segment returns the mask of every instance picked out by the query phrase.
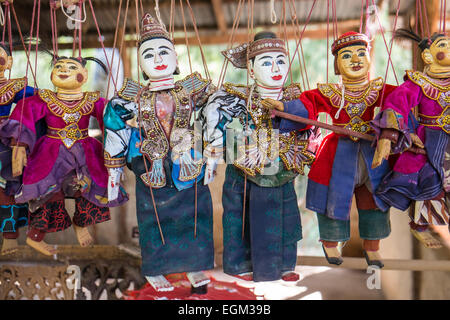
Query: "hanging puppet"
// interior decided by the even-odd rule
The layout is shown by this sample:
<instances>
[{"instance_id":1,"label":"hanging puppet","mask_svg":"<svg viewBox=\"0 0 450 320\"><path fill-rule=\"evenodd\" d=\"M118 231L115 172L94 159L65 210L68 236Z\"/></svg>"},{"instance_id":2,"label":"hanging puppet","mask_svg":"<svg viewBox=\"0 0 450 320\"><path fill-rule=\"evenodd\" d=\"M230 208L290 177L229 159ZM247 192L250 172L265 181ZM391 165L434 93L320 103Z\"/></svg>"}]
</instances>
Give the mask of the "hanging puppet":
<instances>
[{"instance_id":1,"label":"hanging puppet","mask_svg":"<svg viewBox=\"0 0 450 320\"><path fill-rule=\"evenodd\" d=\"M417 71L406 71L405 82L401 85L385 100L380 113L372 123L377 132L378 137L377 152L373 162L374 167L378 166L383 159L388 157L390 153L401 153L393 169L385 178L377 190L377 195L387 203L401 210L406 210L410 205L412 200L416 201L414 207L410 212L410 221L411 232L427 247L440 247L440 242L433 237L429 229L429 225L448 225L449 219L450 181L449 177L450 163L450 145L449 141L450 123L450 91L450 41L448 35L435 33L429 38L422 38L411 30L400 29L395 32L395 38L412 40L418 43L425 67L423 72ZM408 115L415 106L418 106L418 125L414 134L409 132L408 124L415 119L409 119ZM426 149L426 155L406 151L410 146Z\"/></svg>"},{"instance_id":2,"label":"hanging puppet","mask_svg":"<svg viewBox=\"0 0 450 320\"><path fill-rule=\"evenodd\" d=\"M211 96L206 107L202 112L205 119L204 137L207 143L204 153L207 157L207 163L205 184L212 181L218 162L226 157L227 168L223 190L223 266L224 272L247 280L266 281L281 279L294 282L300 278L294 271L297 259L297 243L302 237L301 221L294 185L294 178L299 174L303 174L305 166L310 165L314 159L314 143L310 143L315 136L312 131L304 125L271 116L271 111L261 105L262 99L269 98L282 101L290 101L298 98L301 92L300 85L294 84L283 87L288 72L289 64L284 42L271 32L265 31L255 34L254 41L223 52L225 56L235 67L248 70L254 83L250 86L225 83L221 89ZM308 116L307 111L294 106L284 111L301 116Z\"/></svg>"},{"instance_id":3,"label":"hanging puppet","mask_svg":"<svg viewBox=\"0 0 450 320\"><path fill-rule=\"evenodd\" d=\"M17 239L19 235L19 228L27 225L28 219L28 208L26 204L19 204L14 200L14 196L21 184L21 176L13 177L11 170L11 148L0 141L0 232L3 232L3 241L1 254L7 254L16 251L18 246ZM5 71L12 69L13 59L8 44L0 44L0 124L6 121L9 117L12 105L18 102L24 98L34 94L35 89L26 85L26 78L8 79L5 76Z\"/></svg>"},{"instance_id":4,"label":"hanging puppet","mask_svg":"<svg viewBox=\"0 0 450 320\"><path fill-rule=\"evenodd\" d=\"M198 73L194 73L179 81L174 82L174 75L179 73L177 56L173 42L164 26L147 13L143 18L138 49L139 55L139 64L149 82L145 87L130 79L126 79L125 84L118 93L109 103L104 115L105 131L105 164L109 169L110 182L108 186L110 200L115 199L124 167L127 163L136 176L136 205L142 260L142 272L156 291L170 291L174 288L163 275L185 272L192 285L192 291L196 293L205 293L210 280L202 271L214 268L213 221L212 201L208 187L203 185L204 170L201 149L201 128L194 126L197 110L206 102L208 97L215 89L209 80L203 80Z\"/></svg>"},{"instance_id":5,"label":"hanging puppet","mask_svg":"<svg viewBox=\"0 0 450 320\"><path fill-rule=\"evenodd\" d=\"M370 141L334 133L330 133L324 140L317 157L310 170L306 198L306 207L316 212L318 219L320 238L327 261L331 264L341 264L343 260L338 248L339 242L344 242L350 239L350 213L353 195L355 195L359 218L359 233L363 241L364 255L369 265L383 266L378 250L380 239L386 238L390 233L389 206L374 193L382 178L389 170L388 162L384 161L378 168L372 170L371 165L375 150ZM342 84L319 84L317 89L303 92L299 99L282 104L271 100L263 103L278 109L303 108L307 110L310 118L317 119L318 113L323 112L332 116L333 125L362 133L371 133L369 121L373 119L375 106L379 106L383 90L386 98L394 87L383 83L381 78L370 80L368 75L370 64L369 41L366 35L354 32L347 32L334 41L331 48L334 59L335 74L342 76Z\"/></svg>"},{"instance_id":6,"label":"hanging puppet","mask_svg":"<svg viewBox=\"0 0 450 320\"><path fill-rule=\"evenodd\" d=\"M61 231L73 224L80 246L88 246L94 241L86 227L111 219L108 207L120 205L128 200L122 191L115 201L108 202L107 193L107 170L104 166L102 144L94 138L88 136L88 127L90 118L95 117L102 128L103 122L103 113L106 101L100 97L98 92L83 92L82 87L88 79L87 60L92 60L101 63L93 58L74 58L60 57L54 58L51 79L57 91L42 89L34 96L19 101L7 121L0 128L0 136L11 138L10 143L13 149L12 168L13 176L19 175L23 172L23 184L15 198L18 203L28 203L30 212L29 219L29 228L26 243L43 254L50 255L56 253L56 249L43 241L45 233ZM75 198L75 212L72 221L65 208L64 201L66 197ZM38 139L34 124L44 118L47 128L46 135Z\"/></svg>"}]
</instances>

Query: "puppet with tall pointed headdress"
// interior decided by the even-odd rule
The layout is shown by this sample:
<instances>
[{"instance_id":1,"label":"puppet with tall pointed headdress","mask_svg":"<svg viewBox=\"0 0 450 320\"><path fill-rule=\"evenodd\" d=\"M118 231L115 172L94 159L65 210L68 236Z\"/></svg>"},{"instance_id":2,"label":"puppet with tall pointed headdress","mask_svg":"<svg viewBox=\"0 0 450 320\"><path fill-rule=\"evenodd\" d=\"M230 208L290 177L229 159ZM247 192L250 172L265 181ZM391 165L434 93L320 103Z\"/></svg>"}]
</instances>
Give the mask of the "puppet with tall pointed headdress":
<instances>
[{"instance_id":1,"label":"puppet with tall pointed headdress","mask_svg":"<svg viewBox=\"0 0 450 320\"><path fill-rule=\"evenodd\" d=\"M210 280L202 271L214 268L214 250L212 234L212 203L208 187L203 185L204 168L201 150L202 143L201 128L194 127L196 111L205 103L208 97L215 89L210 80L202 79L199 73L191 74L179 81L174 81L174 75L179 73L177 56L173 42L164 25L147 13L142 19L139 46L139 64L148 83L144 86L130 79L126 79L125 84L108 104L104 117L105 127L105 162L108 168L110 180L109 187L109 200L116 198L124 165L128 164L136 177L136 204L142 260L142 272L152 286L159 291L174 290L164 275L186 271L194 292L204 293Z\"/></svg>"}]
</instances>

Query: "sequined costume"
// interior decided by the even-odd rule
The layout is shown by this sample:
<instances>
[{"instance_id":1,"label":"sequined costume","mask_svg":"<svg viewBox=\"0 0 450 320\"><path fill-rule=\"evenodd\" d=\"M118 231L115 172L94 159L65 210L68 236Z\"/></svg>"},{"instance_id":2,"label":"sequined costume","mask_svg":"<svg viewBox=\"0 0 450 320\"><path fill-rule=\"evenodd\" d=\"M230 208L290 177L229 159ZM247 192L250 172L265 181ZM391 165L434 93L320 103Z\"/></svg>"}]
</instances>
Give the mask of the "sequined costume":
<instances>
[{"instance_id":1,"label":"sequined costume","mask_svg":"<svg viewBox=\"0 0 450 320\"><path fill-rule=\"evenodd\" d=\"M147 276L154 276L180 272L200 271L214 268L213 221L212 201L208 187L203 184L204 167L201 149L202 143L201 126L194 126L197 111L205 102L214 89L209 80L205 80L197 73L193 73L182 80L175 82L173 89L151 91L128 78L119 93L108 104L104 115L105 131L105 165L110 168L122 168L127 164L136 175L136 207L139 231L139 238L142 256L142 273ZM133 118L137 119L138 126L134 127L128 123ZM153 204L150 186L154 197Z\"/></svg>"},{"instance_id":2,"label":"sequined costume","mask_svg":"<svg viewBox=\"0 0 450 320\"><path fill-rule=\"evenodd\" d=\"M203 113L205 120L204 136L207 143L205 154L210 157L226 159L227 166L222 201L224 210L223 217L223 266L224 272L233 275L249 272L253 272L253 281L268 281L280 279L283 273L294 270L297 258L297 243L302 237L301 221L294 185L294 178L299 174L304 174L305 167L313 164L315 148L314 141L320 137L304 125L276 117L271 117L271 112L261 106L261 95L251 87L225 83L221 89L211 96ZM301 92L300 85L294 84L283 89L280 95L282 102L297 99ZM308 113L295 107L287 107L284 112L296 115L307 117ZM248 133L249 143L244 145L245 133ZM241 237L244 227L244 238ZM246 205L244 214L244 200Z\"/></svg>"}]
</instances>

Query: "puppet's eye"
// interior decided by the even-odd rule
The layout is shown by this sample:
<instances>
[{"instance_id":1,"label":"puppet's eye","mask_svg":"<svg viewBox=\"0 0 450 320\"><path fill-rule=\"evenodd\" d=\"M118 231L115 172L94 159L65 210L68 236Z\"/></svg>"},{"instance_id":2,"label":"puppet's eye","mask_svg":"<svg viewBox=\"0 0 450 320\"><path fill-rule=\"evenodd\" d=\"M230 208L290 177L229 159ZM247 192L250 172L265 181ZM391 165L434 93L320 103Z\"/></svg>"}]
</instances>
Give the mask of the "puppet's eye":
<instances>
[{"instance_id":1,"label":"puppet's eye","mask_svg":"<svg viewBox=\"0 0 450 320\"><path fill-rule=\"evenodd\" d=\"M283 60L281 59L277 61L277 64L282 65L287 63Z\"/></svg>"},{"instance_id":2,"label":"puppet's eye","mask_svg":"<svg viewBox=\"0 0 450 320\"><path fill-rule=\"evenodd\" d=\"M146 54L144 57L144 59L154 58L153 57L155 56L153 54L149 53L150 54Z\"/></svg>"},{"instance_id":3,"label":"puppet's eye","mask_svg":"<svg viewBox=\"0 0 450 320\"><path fill-rule=\"evenodd\" d=\"M272 63L268 61L264 61L262 64L262 66L271 66L272 64Z\"/></svg>"},{"instance_id":4,"label":"puppet's eye","mask_svg":"<svg viewBox=\"0 0 450 320\"><path fill-rule=\"evenodd\" d=\"M362 57L366 56L366 53L363 51L362 51L358 53L358 56Z\"/></svg>"},{"instance_id":5,"label":"puppet's eye","mask_svg":"<svg viewBox=\"0 0 450 320\"><path fill-rule=\"evenodd\" d=\"M347 53L342 55L342 59L350 59L351 57L351 55Z\"/></svg>"}]
</instances>

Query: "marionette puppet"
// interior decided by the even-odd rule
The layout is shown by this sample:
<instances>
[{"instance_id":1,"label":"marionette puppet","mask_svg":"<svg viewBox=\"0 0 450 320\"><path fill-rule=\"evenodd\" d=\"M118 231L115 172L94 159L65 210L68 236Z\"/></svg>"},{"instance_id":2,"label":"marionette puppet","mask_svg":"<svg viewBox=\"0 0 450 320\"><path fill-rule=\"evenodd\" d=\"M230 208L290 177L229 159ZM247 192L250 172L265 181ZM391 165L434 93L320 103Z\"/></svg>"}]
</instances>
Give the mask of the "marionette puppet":
<instances>
[{"instance_id":1,"label":"marionette puppet","mask_svg":"<svg viewBox=\"0 0 450 320\"><path fill-rule=\"evenodd\" d=\"M100 97L98 92L83 92L82 87L87 81L88 73L86 62L91 59L104 66L101 62L94 58L73 58L61 57L54 58L51 80L57 90L40 89L36 95L19 101L7 121L0 128L0 136L8 138L13 149L12 164L12 175L17 176L23 173L23 183L15 197L17 203L29 203L29 226L26 243L38 251L46 255L55 254L58 250L43 241L46 233L61 231L69 227L72 223L78 240L81 246L88 246L94 241L86 227L111 219L108 207L120 205L128 199L122 192L115 201L108 202L107 193L108 174L103 161L102 143L88 136L89 119L94 116L103 127L103 113L106 101ZM64 203L64 198L75 198L75 211L72 221L66 210ZM35 125L40 119L44 119L47 127L45 135L37 139Z\"/></svg>"},{"instance_id":2,"label":"marionette puppet","mask_svg":"<svg viewBox=\"0 0 450 320\"><path fill-rule=\"evenodd\" d=\"M406 210L414 199L414 208L410 212L410 225L412 234L427 247L436 248L441 246L440 241L434 238L429 229L429 225L448 225L449 219L450 179L450 145L449 141L450 123L450 38L444 34L435 33L429 38L422 38L411 30L400 29L395 32L395 38L416 41L422 52L421 56L425 66L423 72L417 71L406 71L405 82L393 91L391 95L384 101L380 113L372 123L377 133L378 139L376 156L373 161L373 167L378 166L383 159L388 157L390 153L401 153L392 170L378 187L377 196L390 205L401 210ZM418 106L418 126L413 134L408 129L408 124L415 120L407 116L415 106ZM426 155L406 150L411 146L415 148L422 148L426 149Z\"/></svg>"},{"instance_id":3,"label":"marionette puppet","mask_svg":"<svg viewBox=\"0 0 450 320\"><path fill-rule=\"evenodd\" d=\"M136 176L136 205L142 261L142 273L156 291L172 291L173 287L164 276L169 274L185 272L191 284L192 293L206 293L210 280L203 271L214 268L213 221L213 212L211 196L208 187L203 184L204 169L201 148L202 141L201 126L194 127L196 112L206 102L208 97L215 89L209 80L202 79L198 73L191 74L179 81L174 82L174 75L179 74L177 54L172 40L164 25L147 13L143 18L138 49L139 57L139 64L148 83L144 86L130 79L126 79L124 86L119 90L118 95L109 102L104 115L105 131L105 163L109 170L110 182L108 186L110 200L115 199L125 164L129 166Z\"/></svg>"},{"instance_id":4,"label":"marionette puppet","mask_svg":"<svg viewBox=\"0 0 450 320\"><path fill-rule=\"evenodd\" d=\"M320 237L327 262L338 265L344 261L338 248L339 242L344 242L350 239L350 213L353 195L355 195L359 218L359 232L363 242L364 255L368 264L384 267L378 251L380 239L386 238L390 233L389 206L374 193L384 175L389 171L388 163L384 160L378 168L372 170L371 165L375 150L370 141L333 132L325 137L309 173L306 200L306 207L316 212L319 226ZM306 91L301 94L300 99L281 104L270 100L262 101L265 105L282 111L294 107L307 109L310 119L316 119L320 111L331 115L334 126L341 127L364 134L372 133L369 123L374 117L374 110L380 103L383 89L386 98L394 87L385 84L381 78L370 80L368 75L370 64L370 44L366 35L354 32L348 32L336 39L331 48L334 59L335 74L342 76L342 84L319 84L317 89Z\"/></svg>"},{"instance_id":5,"label":"marionette puppet","mask_svg":"<svg viewBox=\"0 0 450 320\"><path fill-rule=\"evenodd\" d=\"M28 209L27 204L20 204L16 203L14 196L21 184L21 176L13 177L11 170L11 148L0 141L0 230L3 234L3 242L1 250L1 254L7 254L15 252L18 247L17 239L19 235L19 228L27 225L28 219ZM0 44L0 124L6 121L9 117L12 106L21 100L25 97L31 96L35 93L35 89L26 85L26 78L8 79L5 76L5 71L12 69L13 59L10 51L9 44Z\"/></svg>"},{"instance_id":6,"label":"marionette puppet","mask_svg":"<svg viewBox=\"0 0 450 320\"><path fill-rule=\"evenodd\" d=\"M314 152L313 137L317 138L312 130L305 125L272 116L272 112L261 105L262 99L269 98L290 101L299 97L301 90L299 83L283 87L288 72L289 64L284 41L276 37L273 32L263 31L255 35L254 40L223 52L225 56L235 67L248 70L254 83L249 86L229 83L225 83L222 88L211 96L206 107L202 111L205 121L204 136L206 141L205 154L207 158L207 163L205 183L212 181L218 162L225 158L227 163L222 201L223 207L223 272L245 280L262 281L269 281L281 279L288 281L298 281L299 275L294 272L297 259L297 242L302 239L302 232L300 216L294 185L296 175L304 173L304 167L314 162ZM307 111L294 106L284 111L299 116L308 116Z\"/></svg>"}]
</instances>

